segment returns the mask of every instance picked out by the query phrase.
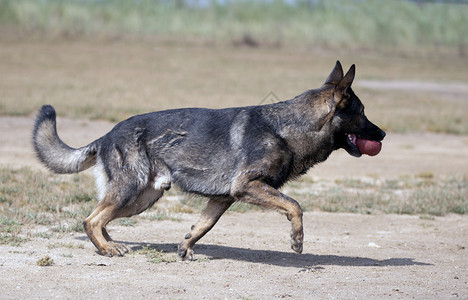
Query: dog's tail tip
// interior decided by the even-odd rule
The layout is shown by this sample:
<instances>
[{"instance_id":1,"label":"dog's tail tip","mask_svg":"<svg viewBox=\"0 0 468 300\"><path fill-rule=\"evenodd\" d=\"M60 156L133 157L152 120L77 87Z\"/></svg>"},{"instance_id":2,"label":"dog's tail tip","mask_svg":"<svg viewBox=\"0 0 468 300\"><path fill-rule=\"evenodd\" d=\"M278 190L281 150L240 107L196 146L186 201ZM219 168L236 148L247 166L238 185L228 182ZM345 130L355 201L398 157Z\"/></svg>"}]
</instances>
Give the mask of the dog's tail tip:
<instances>
[{"instance_id":1,"label":"dog's tail tip","mask_svg":"<svg viewBox=\"0 0 468 300\"><path fill-rule=\"evenodd\" d=\"M40 109L36 117L34 127L33 137L34 137L39 129L40 125L45 121L50 121L53 123L57 122L56 121L56 112L53 106L49 105L43 105Z\"/></svg>"},{"instance_id":2,"label":"dog's tail tip","mask_svg":"<svg viewBox=\"0 0 468 300\"><path fill-rule=\"evenodd\" d=\"M55 121L56 119L56 112L53 106L51 105L43 105L40 109L37 118L37 120L42 120L46 119Z\"/></svg>"}]
</instances>

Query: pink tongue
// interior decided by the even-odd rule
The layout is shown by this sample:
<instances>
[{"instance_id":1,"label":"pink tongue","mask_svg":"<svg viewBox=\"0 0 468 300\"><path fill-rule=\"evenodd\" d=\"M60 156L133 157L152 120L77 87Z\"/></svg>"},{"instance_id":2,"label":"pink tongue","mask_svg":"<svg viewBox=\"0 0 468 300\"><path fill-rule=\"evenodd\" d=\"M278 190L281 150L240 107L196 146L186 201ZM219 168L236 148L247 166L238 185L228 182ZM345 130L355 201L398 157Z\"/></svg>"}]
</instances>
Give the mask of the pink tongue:
<instances>
[{"instance_id":1,"label":"pink tongue","mask_svg":"<svg viewBox=\"0 0 468 300\"><path fill-rule=\"evenodd\" d=\"M382 144L381 142L373 141L360 138L357 138L356 143L357 146L362 154L366 154L370 156L374 156L378 154L381 150Z\"/></svg>"}]
</instances>

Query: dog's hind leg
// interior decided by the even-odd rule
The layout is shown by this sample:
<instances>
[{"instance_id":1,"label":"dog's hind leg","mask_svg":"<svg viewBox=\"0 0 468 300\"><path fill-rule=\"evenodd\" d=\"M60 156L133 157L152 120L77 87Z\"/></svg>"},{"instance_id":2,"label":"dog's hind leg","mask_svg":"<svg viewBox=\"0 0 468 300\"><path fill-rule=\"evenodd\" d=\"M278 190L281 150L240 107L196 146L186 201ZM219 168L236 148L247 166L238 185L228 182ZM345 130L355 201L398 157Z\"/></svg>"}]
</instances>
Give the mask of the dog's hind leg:
<instances>
[{"instance_id":1,"label":"dog's hind leg","mask_svg":"<svg viewBox=\"0 0 468 300\"><path fill-rule=\"evenodd\" d=\"M291 223L291 248L298 253L302 253L303 247L303 236L304 238L302 218L303 213L299 204L293 199L283 194L269 185L259 180L248 181L248 178L238 178L234 184L231 193L237 200L275 210L286 215L286 216Z\"/></svg>"},{"instance_id":2,"label":"dog's hind leg","mask_svg":"<svg viewBox=\"0 0 468 300\"><path fill-rule=\"evenodd\" d=\"M184 260L193 260L193 247L196 242L201 238L214 226L221 216L235 201L232 197L226 197L214 197L209 200L206 207L203 212L199 220L196 224L192 226L190 233L187 233L183 241L179 244L178 249L178 255Z\"/></svg>"},{"instance_id":3,"label":"dog's hind leg","mask_svg":"<svg viewBox=\"0 0 468 300\"><path fill-rule=\"evenodd\" d=\"M108 203L108 202L102 201L98 206L92 213L83 223L85 231L91 240L98 250L101 255L108 256L121 256L128 252L128 249L123 245L118 244L113 242L106 230L105 227L109 222L117 217L119 209L114 205Z\"/></svg>"},{"instance_id":4,"label":"dog's hind leg","mask_svg":"<svg viewBox=\"0 0 468 300\"><path fill-rule=\"evenodd\" d=\"M123 217L129 217L142 212L154 204L163 194L163 190L156 190L152 187L148 187L136 196L131 197L129 201L124 206L117 205L118 201L112 201L117 197L111 194L107 195L106 196L92 213L84 222L84 227L87 234L100 253L105 256L122 256L130 250L125 245L114 242L109 235L105 227L112 220Z\"/></svg>"}]
</instances>

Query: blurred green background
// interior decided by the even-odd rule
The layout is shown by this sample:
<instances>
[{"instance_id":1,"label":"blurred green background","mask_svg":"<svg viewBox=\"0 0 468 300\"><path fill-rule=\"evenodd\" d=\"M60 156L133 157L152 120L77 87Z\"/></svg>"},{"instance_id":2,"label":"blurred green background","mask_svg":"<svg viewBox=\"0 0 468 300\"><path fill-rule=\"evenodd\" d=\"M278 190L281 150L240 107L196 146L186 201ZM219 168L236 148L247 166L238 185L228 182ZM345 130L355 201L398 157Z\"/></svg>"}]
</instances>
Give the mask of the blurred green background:
<instances>
[{"instance_id":1,"label":"blurred green background","mask_svg":"<svg viewBox=\"0 0 468 300\"><path fill-rule=\"evenodd\" d=\"M389 1L369 0L304 0L290 1L272 0L255 1L243 0L236 1L222 0L178 0L174 1L156 0L0 0L0 25L3 31L12 29L16 34L25 35L36 34L49 37L103 36L116 37L132 35L143 36L163 36L182 39L198 39L210 43L244 43L251 46L266 45L280 47L286 45L306 45L311 47L383 50L398 51L451 52L463 56L467 55L468 31L468 1L409 1L393 0Z\"/></svg>"}]
</instances>

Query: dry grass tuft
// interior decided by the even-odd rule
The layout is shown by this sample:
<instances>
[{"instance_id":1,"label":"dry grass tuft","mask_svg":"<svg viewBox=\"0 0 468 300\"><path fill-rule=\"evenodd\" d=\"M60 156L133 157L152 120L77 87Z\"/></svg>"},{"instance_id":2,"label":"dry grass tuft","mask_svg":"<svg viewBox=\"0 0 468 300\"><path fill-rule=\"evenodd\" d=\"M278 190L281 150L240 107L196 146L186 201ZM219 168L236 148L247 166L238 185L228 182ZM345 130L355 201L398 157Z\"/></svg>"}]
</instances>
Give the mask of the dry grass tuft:
<instances>
[{"instance_id":1,"label":"dry grass tuft","mask_svg":"<svg viewBox=\"0 0 468 300\"><path fill-rule=\"evenodd\" d=\"M39 259L36 263L36 265L41 266L53 266L54 264L54 260L49 256L44 256L43 258Z\"/></svg>"},{"instance_id":2,"label":"dry grass tuft","mask_svg":"<svg viewBox=\"0 0 468 300\"><path fill-rule=\"evenodd\" d=\"M179 261L175 253L166 253L165 251L156 249L150 245L146 245L141 248L141 249L134 252L136 254L143 255L147 257L147 261L149 262L156 263L170 263Z\"/></svg>"}]
</instances>

